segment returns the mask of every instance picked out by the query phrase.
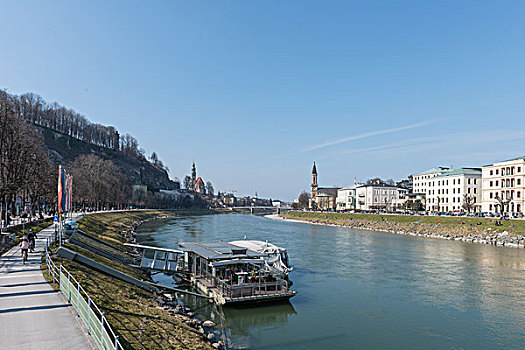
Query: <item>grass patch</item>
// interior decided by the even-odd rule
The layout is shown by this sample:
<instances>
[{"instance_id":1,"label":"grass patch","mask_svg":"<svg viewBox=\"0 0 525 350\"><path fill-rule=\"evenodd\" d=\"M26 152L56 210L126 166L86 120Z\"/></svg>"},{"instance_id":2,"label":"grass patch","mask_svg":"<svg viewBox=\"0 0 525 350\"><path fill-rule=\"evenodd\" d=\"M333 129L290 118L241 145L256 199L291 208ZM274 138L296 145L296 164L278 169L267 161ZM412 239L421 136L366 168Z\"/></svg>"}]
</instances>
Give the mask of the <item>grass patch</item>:
<instances>
[{"instance_id":1,"label":"grass patch","mask_svg":"<svg viewBox=\"0 0 525 350\"><path fill-rule=\"evenodd\" d=\"M362 226L362 228L376 229L399 230L411 232L446 234L459 236L474 235L487 235L507 231L512 236L525 235L525 220L515 220L501 221L502 226L495 226L496 218L451 217L429 216L405 215L393 215L346 213L334 213L314 212L290 211L279 215L284 218L326 224L334 224L344 226Z\"/></svg>"}]
</instances>

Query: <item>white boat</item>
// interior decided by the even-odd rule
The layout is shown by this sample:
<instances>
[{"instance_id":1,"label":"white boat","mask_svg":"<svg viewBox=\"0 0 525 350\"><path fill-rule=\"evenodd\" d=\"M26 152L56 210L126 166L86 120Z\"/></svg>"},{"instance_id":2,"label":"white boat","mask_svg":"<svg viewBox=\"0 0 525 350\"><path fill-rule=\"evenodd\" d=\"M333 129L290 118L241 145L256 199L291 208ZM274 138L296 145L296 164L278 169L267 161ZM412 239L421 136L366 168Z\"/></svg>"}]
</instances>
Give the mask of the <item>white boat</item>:
<instances>
[{"instance_id":1,"label":"white boat","mask_svg":"<svg viewBox=\"0 0 525 350\"><path fill-rule=\"evenodd\" d=\"M289 264L287 251L285 248L279 247L266 241L266 242L254 240L241 240L237 241L231 241L230 244L248 249L264 255L260 258L265 261L265 264L268 270L278 275L282 278L288 281L288 275L294 269Z\"/></svg>"}]
</instances>

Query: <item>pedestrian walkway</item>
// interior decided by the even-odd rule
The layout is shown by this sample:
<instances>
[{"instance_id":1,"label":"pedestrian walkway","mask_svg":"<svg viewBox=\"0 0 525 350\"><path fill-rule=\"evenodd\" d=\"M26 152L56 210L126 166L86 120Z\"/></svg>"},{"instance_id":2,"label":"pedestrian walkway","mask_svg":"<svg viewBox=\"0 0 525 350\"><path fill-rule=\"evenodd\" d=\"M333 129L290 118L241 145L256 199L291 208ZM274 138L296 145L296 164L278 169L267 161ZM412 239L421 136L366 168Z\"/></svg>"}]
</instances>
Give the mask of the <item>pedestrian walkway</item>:
<instances>
[{"instance_id":1,"label":"pedestrian walkway","mask_svg":"<svg viewBox=\"0 0 525 350\"><path fill-rule=\"evenodd\" d=\"M55 292L49 284L45 281L40 268L41 260L47 238L54 234L54 228L48 228L38 233L35 252L29 254L29 258L26 264L23 264L19 247L14 247L0 258L0 349L46 350L73 349L94 349L91 341L82 325L75 311L60 292Z\"/></svg>"}]
</instances>

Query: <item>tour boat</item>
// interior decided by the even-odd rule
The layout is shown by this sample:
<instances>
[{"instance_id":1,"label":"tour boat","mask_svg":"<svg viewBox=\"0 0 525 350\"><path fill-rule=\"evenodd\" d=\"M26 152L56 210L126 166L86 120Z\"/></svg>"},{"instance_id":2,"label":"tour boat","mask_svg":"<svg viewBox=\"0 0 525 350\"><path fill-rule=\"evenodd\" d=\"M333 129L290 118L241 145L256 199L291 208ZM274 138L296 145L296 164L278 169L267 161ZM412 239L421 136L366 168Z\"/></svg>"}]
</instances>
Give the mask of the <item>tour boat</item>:
<instances>
[{"instance_id":1,"label":"tour boat","mask_svg":"<svg viewBox=\"0 0 525 350\"><path fill-rule=\"evenodd\" d=\"M202 292L213 299L218 303L224 305L267 302L282 300L287 300L297 294L289 288L289 282L273 269L269 269L266 260L268 254L259 252L236 244L221 241L219 242L202 243L192 242L178 244L184 251L184 261L185 269L189 274L191 282Z\"/></svg>"},{"instance_id":2,"label":"tour boat","mask_svg":"<svg viewBox=\"0 0 525 350\"><path fill-rule=\"evenodd\" d=\"M264 255L262 258L265 262L266 268L276 274L283 279L288 280L288 275L294 269L289 264L287 249L279 247L267 241L247 240L240 240L238 241L231 241L230 244L248 249Z\"/></svg>"}]
</instances>

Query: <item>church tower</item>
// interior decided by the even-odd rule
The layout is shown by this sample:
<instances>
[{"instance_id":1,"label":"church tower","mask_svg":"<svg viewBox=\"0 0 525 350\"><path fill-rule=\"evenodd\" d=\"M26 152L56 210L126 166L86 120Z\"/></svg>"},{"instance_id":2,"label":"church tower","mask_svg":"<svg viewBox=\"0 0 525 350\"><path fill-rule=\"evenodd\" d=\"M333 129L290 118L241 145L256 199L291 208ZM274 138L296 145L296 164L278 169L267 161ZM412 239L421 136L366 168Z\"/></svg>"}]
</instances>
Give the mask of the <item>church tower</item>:
<instances>
[{"instance_id":1,"label":"church tower","mask_svg":"<svg viewBox=\"0 0 525 350\"><path fill-rule=\"evenodd\" d=\"M196 179L196 167L194 161L192 165L191 180L191 186L193 190L195 189Z\"/></svg>"},{"instance_id":2,"label":"church tower","mask_svg":"<svg viewBox=\"0 0 525 350\"><path fill-rule=\"evenodd\" d=\"M311 192L311 199L315 198L317 194L318 187L317 176L318 176L316 167L315 160L314 162L312 171Z\"/></svg>"}]
</instances>

